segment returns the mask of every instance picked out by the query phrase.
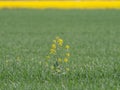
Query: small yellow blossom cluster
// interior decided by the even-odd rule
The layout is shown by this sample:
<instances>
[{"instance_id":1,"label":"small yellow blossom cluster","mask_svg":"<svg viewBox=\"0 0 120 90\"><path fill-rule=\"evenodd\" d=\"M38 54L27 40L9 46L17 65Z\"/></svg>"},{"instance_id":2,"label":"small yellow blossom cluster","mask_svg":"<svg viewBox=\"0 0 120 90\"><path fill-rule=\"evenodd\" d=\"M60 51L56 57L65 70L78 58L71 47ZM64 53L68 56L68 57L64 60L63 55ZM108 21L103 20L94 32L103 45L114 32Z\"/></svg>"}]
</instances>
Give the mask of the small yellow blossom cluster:
<instances>
[{"instance_id":1,"label":"small yellow blossom cluster","mask_svg":"<svg viewBox=\"0 0 120 90\"><path fill-rule=\"evenodd\" d=\"M48 62L51 69L54 73L64 73L69 71L69 68L67 62L68 64L70 55L69 50L70 46L68 45L64 45L63 41L64 40L59 37L56 37L53 41L53 42L50 49L49 53L46 57L47 61Z\"/></svg>"},{"instance_id":2,"label":"small yellow blossom cluster","mask_svg":"<svg viewBox=\"0 0 120 90\"><path fill-rule=\"evenodd\" d=\"M57 39L53 40L53 44L51 45L50 54L55 54L56 52L57 46L62 46L63 44L63 40L61 38L57 37L55 38Z\"/></svg>"}]
</instances>

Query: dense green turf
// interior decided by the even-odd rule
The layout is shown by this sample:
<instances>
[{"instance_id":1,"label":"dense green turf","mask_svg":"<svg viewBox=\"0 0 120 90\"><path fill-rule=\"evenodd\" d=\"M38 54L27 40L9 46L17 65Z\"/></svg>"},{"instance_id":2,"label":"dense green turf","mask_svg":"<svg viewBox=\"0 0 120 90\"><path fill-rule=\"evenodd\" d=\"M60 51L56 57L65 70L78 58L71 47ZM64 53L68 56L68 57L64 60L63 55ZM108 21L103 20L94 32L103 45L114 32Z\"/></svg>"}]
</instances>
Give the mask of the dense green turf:
<instances>
[{"instance_id":1,"label":"dense green turf","mask_svg":"<svg viewBox=\"0 0 120 90\"><path fill-rule=\"evenodd\" d=\"M0 90L120 90L120 10L0 10ZM70 50L71 54L69 65L71 69L69 73L60 77L56 76L52 76L51 74L43 72L46 70L41 66L40 62L45 60L45 57L50 47L51 41L57 36L62 37L66 43L70 44L71 48Z\"/></svg>"}]
</instances>

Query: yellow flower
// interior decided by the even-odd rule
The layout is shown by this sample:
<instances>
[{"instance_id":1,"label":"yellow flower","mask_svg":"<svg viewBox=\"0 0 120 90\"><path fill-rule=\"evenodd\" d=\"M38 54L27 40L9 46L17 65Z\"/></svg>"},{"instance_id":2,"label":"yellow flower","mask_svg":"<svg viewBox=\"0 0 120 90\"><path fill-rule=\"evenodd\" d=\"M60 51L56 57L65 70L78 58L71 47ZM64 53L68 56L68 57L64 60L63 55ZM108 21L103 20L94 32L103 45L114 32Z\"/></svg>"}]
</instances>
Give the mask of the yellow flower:
<instances>
[{"instance_id":1,"label":"yellow flower","mask_svg":"<svg viewBox=\"0 0 120 90\"><path fill-rule=\"evenodd\" d=\"M58 45L61 46L63 45L63 40L59 38L58 40L57 38Z\"/></svg>"},{"instance_id":2,"label":"yellow flower","mask_svg":"<svg viewBox=\"0 0 120 90\"><path fill-rule=\"evenodd\" d=\"M60 58L58 58L58 62L62 62L62 59Z\"/></svg>"},{"instance_id":3,"label":"yellow flower","mask_svg":"<svg viewBox=\"0 0 120 90\"><path fill-rule=\"evenodd\" d=\"M64 62L66 62L67 64L68 60L67 58L66 58L64 58Z\"/></svg>"},{"instance_id":4,"label":"yellow flower","mask_svg":"<svg viewBox=\"0 0 120 90\"><path fill-rule=\"evenodd\" d=\"M68 45L66 45L65 48L68 49L71 47Z\"/></svg>"},{"instance_id":5,"label":"yellow flower","mask_svg":"<svg viewBox=\"0 0 120 90\"><path fill-rule=\"evenodd\" d=\"M62 46L64 44L62 43L58 43L59 46Z\"/></svg>"},{"instance_id":6,"label":"yellow flower","mask_svg":"<svg viewBox=\"0 0 120 90\"><path fill-rule=\"evenodd\" d=\"M50 54L55 54L56 52L56 50L52 49L50 49Z\"/></svg>"},{"instance_id":7,"label":"yellow flower","mask_svg":"<svg viewBox=\"0 0 120 90\"><path fill-rule=\"evenodd\" d=\"M63 43L63 40L62 39L58 39L58 43Z\"/></svg>"},{"instance_id":8,"label":"yellow flower","mask_svg":"<svg viewBox=\"0 0 120 90\"><path fill-rule=\"evenodd\" d=\"M66 53L66 56L69 57L70 55L70 53Z\"/></svg>"},{"instance_id":9,"label":"yellow flower","mask_svg":"<svg viewBox=\"0 0 120 90\"><path fill-rule=\"evenodd\" d=\"M56 49L56 44L52 44L52 48L51 46L52 49Z\"/></svg>"},{"instance_id":10,"label":"yellow flower","mask_svg":"<svg viewBox=\"0 0 120 90\"><path fill-rule=\"evenodd\" d=\"M69 68L66 68L66 71L69 71Z\"/></svg>"},{"instance_id":11,"label":"yellow flower","mask_svg":"<svg viewBox=\"0 0 120 90\"><path fill-rule=\"evenodd\" d=\"M57 37L56 36L56 41L60 47L61 46L63 45L63 40L61 38Z\"/></svg>"}]
</instances>

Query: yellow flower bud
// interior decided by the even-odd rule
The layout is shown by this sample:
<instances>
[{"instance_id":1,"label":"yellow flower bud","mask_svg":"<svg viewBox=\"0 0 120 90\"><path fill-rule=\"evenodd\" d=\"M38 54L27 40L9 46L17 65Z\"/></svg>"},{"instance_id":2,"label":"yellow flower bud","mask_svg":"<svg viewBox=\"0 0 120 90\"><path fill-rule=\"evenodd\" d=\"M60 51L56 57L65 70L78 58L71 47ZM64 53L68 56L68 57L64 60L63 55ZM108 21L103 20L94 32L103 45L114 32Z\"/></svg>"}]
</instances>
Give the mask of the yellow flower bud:
<instances>
[{"instance_id":1,"label":"yellow flower bud","mask_svg":"<svg viewBox=\"0 0 120 90\"><path fill-rule=\"evenodd\" d=\"M64 44L62 43L58 43L59 46L62 46Z\"/></svg>"},{"instance_id":2,"label":"yellow flower bud","mask_svg":"<svg viewBox=\"0 0 120 90\"><path fill-rule=\"evenodd\" d=\"M56 52L56 50L52 49L50 49L50 54L55 54Z\"/></svg>"},{"instance_id":3,"label":"yellow flower bud","mask_svg":"<svg viewBox=\"0 0 120 90\"><path fill-rule=\"evenodd\" d=\"M68 49L71 47L68 45L66 45L65 48Z\"/></svg>"},{"instance_id":4,"label":"yellow flower bud","mask_svg":"<svg viewBox=\"0 0 120 90\"><path fill-rule=\"evenodd\" d=\"M63 44L63 40L59 38L58 40L57 38L57 42L59 46L62 46Z\"/></svg>"},{"instance_id":5,"label":"yellow flower bud","mask_svg":"<svg viewBox=\"0 0 120 90\"><path fill-rule=\"evenodd\" d=\"M52 48L51 46L52 49L56 49L56 44L52 44Z\"/></svg>"},{"instance_id":6,"label":"yellow flower bud","mask_svg":"<svg viewBox=\"0 0 120 90\"><path fill-rule=\"evenodd\" d=\"M67 58L66 58L64 58L64 62L66 62L67 64L68 60Z\"/></svg>"}]
</instances>

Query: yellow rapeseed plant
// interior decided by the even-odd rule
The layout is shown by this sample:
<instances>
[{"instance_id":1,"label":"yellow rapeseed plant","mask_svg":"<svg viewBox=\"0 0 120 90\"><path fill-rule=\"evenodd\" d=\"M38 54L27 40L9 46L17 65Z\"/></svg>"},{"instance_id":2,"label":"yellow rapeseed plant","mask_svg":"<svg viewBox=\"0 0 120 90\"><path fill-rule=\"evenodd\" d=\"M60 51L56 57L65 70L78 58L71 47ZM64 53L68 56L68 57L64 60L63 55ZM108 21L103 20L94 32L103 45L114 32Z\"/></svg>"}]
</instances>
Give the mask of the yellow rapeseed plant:
<instances>
[{"instance_id":1,"label":"yellow rapeseed plant","mask_svg":"<svg viewBox=\"0 0 120 90\"><path fill-rule=\"evenodd\" d=\"M37 2L33 0L28 0L30 1L24 0L1 0L0 3L0 8L33 8L40 9L53 8L53 7L58 9L62 8L60 9L101 9L99 8L104 9L119 9L120 7L120 1L118 0L84 0L86 1L82 0L78 1L74 0L70 0L66 1L62 0L58 0L56 3L56 0L55 1L53 0L46 0L48 1L44 0L46 1L42 0L38 0Z\"/></svg>"},{"instance_id":2,"label":"yellow rapeseed plant","mask_svg":"<svg viewBox=\"0 0 120 90\"><path fill-rule=\"evenodd\" d=\"M70 46L69 45L65 45L63 42L63 39L59 37L56 37L53 41L51 45L50 51L48 55L46 56L47 60L46 66L48 66L47 69L48 67L51 68L52 72L54 72L56 74L62 74L67 72L68 70L69 72L69 68L67 67L66 66L68 62L68 59L70 56L69 50Z\"/></svg>"}]
</instances>

